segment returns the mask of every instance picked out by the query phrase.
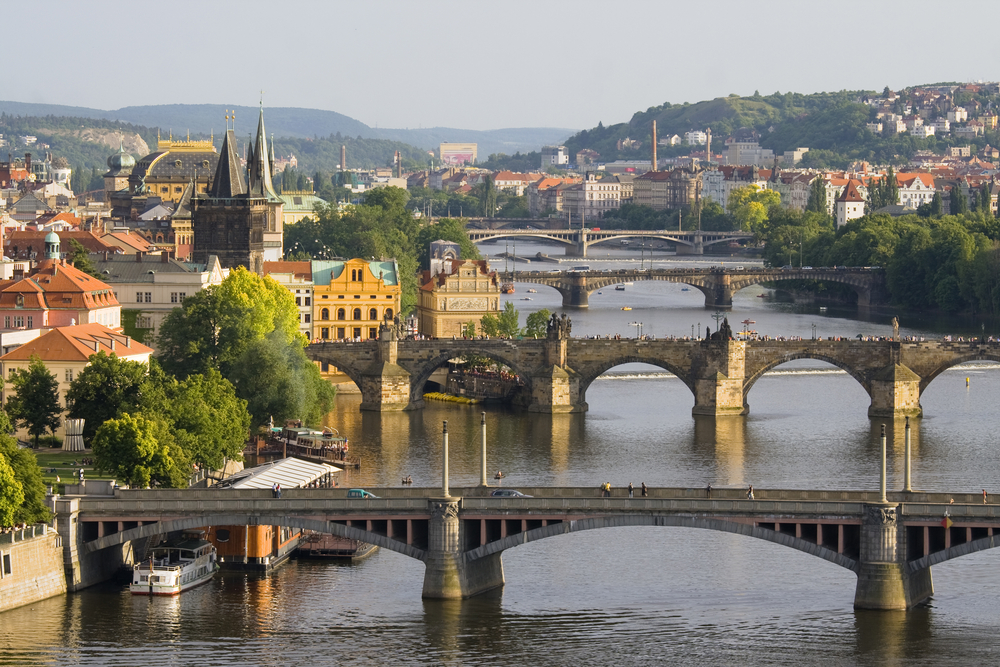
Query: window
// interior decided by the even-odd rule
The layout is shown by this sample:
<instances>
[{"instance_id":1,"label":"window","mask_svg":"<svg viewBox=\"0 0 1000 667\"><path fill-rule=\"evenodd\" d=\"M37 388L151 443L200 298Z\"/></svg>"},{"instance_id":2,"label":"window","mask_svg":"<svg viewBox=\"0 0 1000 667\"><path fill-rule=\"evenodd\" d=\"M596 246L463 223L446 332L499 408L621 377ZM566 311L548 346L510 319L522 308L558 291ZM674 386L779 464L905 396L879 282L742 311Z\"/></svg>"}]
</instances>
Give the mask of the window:
<instances>
[{"instance_id":1,"label":"window","mask_svg":"<svg viewBox=\"0 0 1000 667\"><path fill-rule=\"evenodd\" d=\"M178 303L178 293L176 292L172 292L171 295L171 303Z\"/></svg>"},{"instance_id":2,"label":"window","mask_svg":"<svg viewBox=\"0 0 1000 667\"><path fill-rule=\"evenodd\" d=\"M5 316L4 321L4 328L9 329L11 325L11 320L10 316Z\"/></svg>"},{"instance_id":3,"label":"window","mask_svg":"<svg viewBox=\"0 0 1000 667\"><path fill-rule=\"evenodd\" d=\"M24 296L20 294L18 294L16 298L16 307L23 307L24 305Z\"/></svg>"},{"instance_id":4,"label":"window","mask_svg":"<svg viewBox=\"0 0 1000 667\"><path fill-rule=\"evenodd\" d=\"M393 311L391 308L387 308L385 312L385 315L386 319L392 319L393 317Z\"/></svg>"},{"instance_id":5,"label":"window","mask_svg":"<svg viewBox=\"0 0 1000 667\"><path fill-rule=\"evenodd\" d=\"M357 339L361 339L361 328L356 326L353 330L353 337Z\"/></svg>"},{"instance_id":6,"label":"window","mask_svg":"<svg viewBox=\"0 0 1000 667\"><path fill-rule=\"evenodd\" d=\"M337 330L337 335L338 339L342 339L341 340L345 338L345 328L343 327L338 327Z\"/></svg>"},{"instance_id":7,"label":"window","mask_svg":"<svg viewBox=\"0 0 1000 667\"><path fill-rule=\"evenodd\" d=\"M143 301L142 293L140 292L136 292L136 302L138 303L142 303Z\"/></svg>"},{"instance_id":8,"label":"window","mask_svg":"<svg viewBox=\"0 0 1000 667\"><path fill-rule=\"evenodd\" d=\"M346 319L346 313L344 308L339 308L337 311L337 320L341 320L341 321Z\"/></svg>"},{"instance_id":9,"label":"window","mask_svg":"<svg viewBox=\"0 0 1000 667\"><path fill-rule=\"evenodd\" d=\"M321 311L321 320L328 320L330 319L329 312L330 312L328 308L323 308Z\"/></svg>"},{"instance_id":10,"label":"window","mask_svg":"<svg viewBox=\"0 0 1000 667\"><path fill-rule=\"evenodd\" d=\"M377 337L377 329L374 327L370 327L368 337L371 339L376 339Z\"/></svg>"},{"instance_id":11,"label":"window","mask_svg":"<svg viewBox=\"0 0 1000 667\"><path fill-rule=\"evenodd\" d=\"M325 372L329 372L329 363L327 362L322 362L321 367L321 371L325 373Z\"/></svg>"},{"instance_id":12,"label":"window","mask_svg":"<svg viewBox=\"0 0 1000 667\"><path fill-rule=\"evenodd\" d=\"M357 299L361 299L361 295L359 294L353 296L355 297L353 298Z\"/></svg>"},{"instance_id":13,"label":"window","mask_svg":"<svg viewBox=\"0 0 1000 667\"><path fill-rule=\"evenodd\" d=\"M68 382L72 382L74 378L73 377L73 369L67 368L65 371L65 381Z\"/></svg>"},{"instance_id":14,"label":"window","mask_svg":"<svg viewBox=\"0 0 1000 667\"><path fill-rule=\"evenodd\" d=\"M15 328L19 328L24 326L24 320L23 316L15 316L14 319L14 324Z\"/></svg>"},{"instance_id":15,"label":"window","mask_svg":"<svg viewBox=\"0 0 1000 667\"><path fill-rule=\"evenodd\" d=\"M33 329L33 316L28 315L30 316L27 316L27 328L31 329L32 327Z\"/></svg>"},{"instance_id":16,"label":"window","mask_svg":"<svg viewBox=\"0 0 1000 667\"><path fill-rule=\"evenodd\" d=\"M230 529L217 529L216 534L216 540L221 543L228 542L231 536L231 532Z\"/></svg>"},{"instance_id":17,"label":"window","mask_svg":"<svg viewBox=\"0 0 1000 667\"><path fill-rule=\"evenodd\" d=\"M11 555L9 554L3 554L3 575L12 575Z\"/></svg>"},{"instance_id":18,"label":"window","mask_svg":"<svg viewBox=\"0 0 1000 667\"><path fill-rule=\"evenodd\" d=\"M324 339L328 339L329 337L329 328L325 327L324 326L321 330L321 338Z\"/></svg>"},{"instance_id":19,"label":"window","mask_svg":"<svg viewBox=\"0 0 1000 667\"><path fill-rule=\"evenodd\" d=\"M179 294L179 300L182 304L186 297L186 293L182 292L180 293Z\"/></svg>"},{"instance_id":20,"label":"window","mask_svg":"<svg viewBox=\"0 0 1000 667\"><path fill-rule=\"evenodd\" d=\"M361 320L362 318L362 312L360 308L355 308L353 309L352 318L354 320Z\"/></svg>"},{"instance_id":21,"label":"window","mask_svg":"<svg viewBox=\"0 0 1000 667\"><path fill-rule=\"evenodd\" d=\"M152 301L152 295L149 291L144 294L145 299L145 303L151 303Z\"/></svg>"},{"instance_id":22,"label":"window","mask_svg":"<svg viewBox=\"0 0 1000 667\"><path fill-rule=\"evenodd\" d=\"M311 315L308 313L307 312L304 316L304 321L305 323L309 323L311 318Z\"/></svg>"},{"instance_id":23,"label":"window","mask_svg":"<svg viewBox=\"0 0 1000 667\"><path fill-rule=\"evenodd\" d=\"M343 299L346 297L343 295L338 295L337 299ZM326 296L323 297L326 298Z\"/></svg>"},{"instance_id":24,"label":"window","mask_svg":"<svg viewBox=\"0 0 1000 667\"><path fill-rule=\"evenodd\" d=\"M310 306L311 299L309 298L311 297L304 297L304 305L306 306Z\"/></svg>"},{"instance_id":25,"label":"window","mask_svg":"<svg viewBox=\"0 0 1000 667\"><path fill-rule=\"evenodd\" d=\"M371 308L369 312L369 319L372 320L376 320L378 319L378 315L377 310L376 308Z\"/></svg>"},{"instance_id":26,"label":"window","mask_svg":"<svg viewBox=\"0 0 1000 667\"><path fill-rule=\"evenodd\" d=\"M297 296L295 299L296 306L301 306L302 304L301 299L302 298Z\"/></svg>"}]
</instances>

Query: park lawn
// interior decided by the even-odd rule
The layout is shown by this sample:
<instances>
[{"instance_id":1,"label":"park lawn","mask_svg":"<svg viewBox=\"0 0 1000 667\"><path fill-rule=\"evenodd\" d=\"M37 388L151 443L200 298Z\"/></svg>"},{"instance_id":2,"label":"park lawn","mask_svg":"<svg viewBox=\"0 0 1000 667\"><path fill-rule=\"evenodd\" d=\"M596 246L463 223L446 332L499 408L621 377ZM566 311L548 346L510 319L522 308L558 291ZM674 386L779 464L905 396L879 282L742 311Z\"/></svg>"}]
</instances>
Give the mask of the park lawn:
<instances>
[{"instance_id":1,"label":"park lawn","mask_svg":"<svg viewBox=\"0 0 1000 667\"><path fill-rule=\"evenodd\" d=\"M99 473L93 466L81 464L82 458L92 458L91 450L72 452L66 452L59 449L52 449L42 448L34 451L42 472L43 482L47 485L52 485L55 493L62 493L66 483L77 484L77 473L80 468L84 469L85 479L96 479L111 480L116 478L112 475ZM56 482L57 475L61 478L61 482Z\"/></svg>"}]
</instances>

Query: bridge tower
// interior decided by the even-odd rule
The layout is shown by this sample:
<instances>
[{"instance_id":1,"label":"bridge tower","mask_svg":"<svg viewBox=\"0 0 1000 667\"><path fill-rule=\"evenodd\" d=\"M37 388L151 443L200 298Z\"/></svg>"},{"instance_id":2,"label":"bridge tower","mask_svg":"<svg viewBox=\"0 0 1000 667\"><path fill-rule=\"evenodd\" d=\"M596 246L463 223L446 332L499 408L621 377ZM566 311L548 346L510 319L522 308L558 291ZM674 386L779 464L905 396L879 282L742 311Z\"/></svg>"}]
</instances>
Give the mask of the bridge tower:
<instances>
[{"instance_id":1,"label":"bridge tower","mask_svg":"<svg viewBox=\"0 0 1000 667\"><path fill-rule=\"evenodd\" d=\"M693 357L692 370L695 399L695 404L692 410L692 415L729 416L747 415L748 410L744 398L746 343L742 341L729 340L726 333L724 340L702 341L700 348Z\"/></svg>"},{"instance_id":2,"label":"bridge tower","mask_svg":"<svg viewBox=\"0 0 1000 667\"><path fill-rule=\"evenodd\" d=\"M586 411L586 406L580 399L580 376L567 366L567 346L571 328L571 321L564 313L561 319L553 313L548 325L545 343L545 363L532 374L532 390L531 401L528 408L530 412L562 413Z\"/></svg>"}]
</instances>

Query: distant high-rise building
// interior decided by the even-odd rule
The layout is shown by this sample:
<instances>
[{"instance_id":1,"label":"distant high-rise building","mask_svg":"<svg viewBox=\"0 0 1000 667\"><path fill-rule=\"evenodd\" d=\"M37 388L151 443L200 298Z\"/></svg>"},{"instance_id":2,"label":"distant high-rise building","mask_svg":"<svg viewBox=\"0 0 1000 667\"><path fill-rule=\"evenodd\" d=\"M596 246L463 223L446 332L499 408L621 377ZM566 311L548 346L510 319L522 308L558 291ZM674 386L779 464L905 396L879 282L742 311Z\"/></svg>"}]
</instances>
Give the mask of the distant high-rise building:
<instances>
[{"instance_id":1,"label":"distant high-rise building","mask_svg":"<svg viewBox=\"0 0 1000 667\"><path fill-rule=\"evenodd\" d=\"M569 164L569 157L565 146L544 146L541 150L541 168L545 169L551 166L557 166Z\"/></svg>"},{"instance_id":2,"label":"distant high-rise building","mask_svg":"<svg viewBox=\"0 0 1000 667\"><path fill-rule=\"evenodd\" d=\"M471 165L476 162L478 147L476 143L441 143L439 147L439 154L441 162L446 165L457 165L459 166L467 164Z\"/></svg>"}]
</instances>

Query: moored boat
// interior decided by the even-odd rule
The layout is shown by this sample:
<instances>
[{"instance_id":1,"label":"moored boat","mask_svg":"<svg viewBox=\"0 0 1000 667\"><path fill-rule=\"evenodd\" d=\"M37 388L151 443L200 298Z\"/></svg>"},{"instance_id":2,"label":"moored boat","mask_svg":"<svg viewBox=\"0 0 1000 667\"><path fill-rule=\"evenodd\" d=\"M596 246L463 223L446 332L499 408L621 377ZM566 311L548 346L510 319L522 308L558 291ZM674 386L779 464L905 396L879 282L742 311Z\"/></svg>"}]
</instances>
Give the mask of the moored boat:
<instances>
[{"instance_id":1,"label":"moored boat","mask_svg":"<svg viewBox=\"0 0 1000 667\"><path fill-rule=\"evenodd\" d=\"M189 539L178 543L154 547L149 558L134 565L130 592L135 595L175 595L209 581L219 568L216 559L216 549L211 542L201 539Z\"/></svg>"}]
</instances>

